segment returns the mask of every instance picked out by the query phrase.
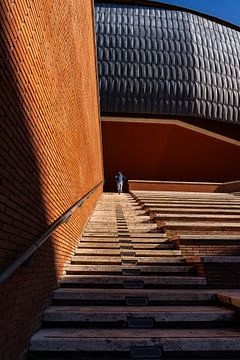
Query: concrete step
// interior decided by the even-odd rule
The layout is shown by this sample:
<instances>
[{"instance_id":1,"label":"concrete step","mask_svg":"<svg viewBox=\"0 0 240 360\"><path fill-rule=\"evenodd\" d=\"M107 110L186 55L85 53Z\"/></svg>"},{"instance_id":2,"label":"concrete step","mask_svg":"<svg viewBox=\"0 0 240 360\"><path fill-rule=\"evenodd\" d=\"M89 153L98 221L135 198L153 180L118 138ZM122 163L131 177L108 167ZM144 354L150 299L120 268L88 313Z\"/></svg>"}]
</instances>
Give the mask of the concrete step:
<instances>
[{"instance_id":1,"label":"concrete step","mask_svg":"<svg viewBox=\"0 0 240 360\"><path fill-rule=\"evenodd\" d=\"M227 204L240 205L240 201L232 198L230 199L215 199L201 198L203 199L195 198L188 198L184 197L180 198L170 197L163 197L161 198L152 198L138 199L139 204L150 203L160 203L164 202L175 203L197 203L202 204L200 203L209 204L223 204L221 205Z\"/></svg>"},{"instance_id":2,"label":"concrete step","mask_svg":"<svg viewBox=\"0 0 240 360\"><path fill-rule=\"evenodd\" d=\"M167 202L171 203L173 202L178 203L182 202L183 203L197 203L202 204L206 203L211 204L227 204L240 205L240 203L239 199L237 200L236 201L236 197L232 198L226 198L218 199L214 198L210 199L209 198L205 198L199 199L201 198L181 197L180 198L170 197L171 198L165 197L167 198L162 197L163 198L139 198L138 197L137 202L140 207L144 204L147 203L151 204L152 203L167 203Z\"/></svg>"},{"instance_id":3,"label":"concrete step","mask_svg":"<svg viewBox=\"0 0 240 360\"><path fill-rule=\"evenodd\" d=\"M165 234L161 234L165 236L159 237L154 237L146 235L146 236L141 238L139 237L130 237L130 240L132 244L157 244L166 243L168 240L167 236ZM118 239L121 241L121 238Z\"/></svg>"},{"instance_id":4,"label":"concrete step","mask_svg":"<svg viewBox=\"0 0 240 360\"><path fill-rule=\"evenodd\" d=\"M187 202L173 203L167 202L161 203L144 203L143 206L145 210L163 208L191 208L196 209L194 208L203 209L227 209L231 210L235 209L238 210L240 209L240 205L226 204L209 204L203 203L199 204L193 203L191 204Z\"/></svg>"},{"instance_id":5,"label":"concrete step","mask_svg":"<svg viewBox=\"0 0 240 360\"><path fill-rule=\"evenodd\" d=\"M175 191L169 190L171 191L162 190L164 191L154 190L134 190L129 193L132 195L140 197L152 196L156 197L157 196L170 196L174 197L185 196L191 197L189 196L198 197L207 197L216 198L214 197L223 198L232 198L233 196L232 194L228 193L205 192L189 191Z\"/></svg>"},{"instance_id":6,"label":"concrete step","mask_svg":"<svg viewBox=\"0 0 240 360\"><path fill-rule=\"evenodd\" d=\"M215 199L213 198L222 199L232 199L236 198L232 195L232 193L203 192L187 191L157 191L151 192L145 191L137 194L134 190L134 195L139 197L140 198L154 197L154 198L158 197L177 198L187 197L188 198L206 198Z\"/></svg>"},{"instance_id":7,"label":"concrete step","mask_svg":"<svg viewBox=\"0 0 240 360\"><path fill-rule=\"evenodd\" d=\"M102 248L111 249L120 249L120 245L119 241L111 242L105 242L99 241L95 242L80 242L79 247L84 250L85 248L88 249L104 249Z\"/></svg>"},{"instance_id":8,"label":"concrete step","mask_svg":"<svg viewBox=\"0 0 240 360\"><path fill-rule=\"evenodd\" d=\"M228 222L240 222L240 216L238 215L217 214L212 215L208 214L190 214L192 213L186 214L176 214L168 213L170 214L162 213L161 214L155 215L154 220L156 221L161 220L166 221L170 220L171 221L192 221L197 222L206 221L217 222L221 221Z\"/></svg>"},{"instance_id":9,"label":"concrete step","mask_svg":"<svg viewBox=\"0 0 240 360\"><path fill-rule=\"evenodd\" d=\"M117 274L107 275L103 274L99 275L92 274L82 275L66 275L62 277L60 283L65 286L81 286L86 287L88 286L101 287L105 288L106 286L117 287L131 288L154 287L158 288L161 287L168 287L177 286L181 288L186 288L190 286L205 286L207 283L205 277L195 276L159 276L150 276L152 275L144 276L139 274L135 275L130 275L125 275L125 276Z\"/></svg>"},{"instance_id":10,"label":"concrete step","mask_svg":"<svg viewBox=\"0 0 240 360\"><path fill-rule=\"evenodd\" d=\"M217 201L221 202L223 201L236 202L240 202L238 198L229 194L226 196L218 197L220 196L205 196L207 195L199 196L195 196L195 195L194 191L191 196L190 194L185 195L183 194L179 195L175 194L166 196L162 195L158 196L149 196L151 195L143 196L138 196L137 198L137 202L144 201L167 201L171 200L178 201L182 200L191 201Z\"/></svg>"},{"instance_id":11,"label":"concrete step","mask_svg":"<svg viewBox=\"0 0 240 360\"><path fill-rule=\"evenodd\" d=\"M158 248L153 249L155 250L135 250L135 252L136 256L141 257L150 257L157 256L155 257L164 256L179 256L181 255L181 251L179 250L171 250L173 249L166 250L162 250Z\"/></svg>"},{"instance_id":12,"label":"concrete step","mask_svg":"<svg viewBox=\"0 0 240 360\"><path fill-rule=\"evenodd\" d=\"M185 259L179 256L170 256L170 257L166 255L164 256L153 257L133 256L128 256L133 252L132 249L122 249L123 254L122 257L114 256L104 256L106 257L98 256L86 256L85 262L83 258L83 260L82 261L83 256L73 256L71 260L73 262L84 262L84 263L91 262L96 262L99 258L99 265L101 265L100 262L109 263L109 266L111 266L111 263L119 260L126 261L126 263L129 259L129 264L133 261L143 261L148 262L152 261L157 263L160 264L165 264L169 265L174 264L185 264ZM107 263L106 266L108 265Z\"/></svg>"},{"instance_id":13,"label":"concrete step","mask_svg":"<svg viewBox=\"0 0 240 360\"><path fill-rule=\"evenodd\" d=\"M225 215L223 214L230 215L240 215L240 209L226 209L218 208L220 209L200 208L190 208L188 207L184 208L180 207L172 208L168 208L162 207L164 208L159 207L161 208L149 208L147 212L149 213L150 218L154 220L154 217L163 214L197 214L206 215L204 214L211 215L215 215L213 214L220 215Z\"/></svg>"},{"instance_id":14,"label":"concrete step","mask_svg":"<svg viewBox=\"0 0 240 360\"><path fill-rule=\"evenodd\" d=\"M70 275L71 274L85 274L89 275L94 274L122 274L124 270L129 270L138 271L142 274L147 273L155 273L153 274L162 273L166 274L169 273L190 273L194 270L192 266L177 265L174 263L167 262L164 266L164 261L158 265L154 265L147 263L148 264L142 262L141 264L135 266L130 264L131 259L128 264L120 265L102 265L98 263L97 265L92 264L90 265L70 265L66 267L66 273Z\"/></svg>"},{"instance_id":15,"label":"concrete step","mask_svg":"<svg viewBox=\"0 0 240 360\"><path fill-rule=\"evenodd\" d=\"M121 253L120 249L114 247L109 249L110 248L106 248L102 249L99 245L99 248L96 248L90 244L89 244L87 248L85 243L84 245L84 249L81 245L78 249L75 250L75 254L78 255L93 255L97 256L108 255L117 255ZM139 251L144 251L147 257L150 251L151 251L152 255L155 255L155 251L167 249L174 249L175 245L171 243L161 244L156 243L152 244L144 243L137 244L132 242L129 244L132 244L134 249L135 249L136 254L140 254ZM104 245L106 245L105 242Z\"/></svg>"},{"instance_id":16,"label":"concrete step","mask_svg":"<svg viewBox=\"0 0 240 360\"><path fill-rule=\"evenodd\" d=\"M108 265L113 264L121 264L121 256L120 254L117 256L113 256L115 255L109 256L89 256L91 255L86 256L82 255L80 256L76 256L76 255L71 258L71 263L74 264L96 264L100 265L104 264Z\"/></svg>"},{"instance_id":17,"label":"concrete step","mask_svg":"<svg viewBox=\"0 0 240 360\"><path fill-rule=\"evenodd\" d=\"M180 240L181 239L186 240L207 241L205 240L214 241L222 241L227 243L229 241L236 241L240 243L240 233L239 235L235 235L227 234L228 235L220 234L215 235L213 234L200 234L202 235L194 234L183 234L179 235Z\"/></svg>"},{"instance_id":18,"label":"concrete step","mask_svg":"<svg viewBox=\"0 0 240 360\"><path fill-rule=\"evenodd\" d=\"M53 322L55 327L59 323L63 326L71 326L72 323L78 323L78 325L85 323L102 327L107 323L111 328L124 326L139 328L150 328L162 326L177 326L180 322L182 328L186 325L196 326L196 324L201 327L201 323L208 324L208 326L220 326L216 323L231 322L235 322L237 317L235 311L219 306L178 306L174 305L170 306L108 306L107 308L104 306L71 306L50 306L44 313L43 322ZM217 324L209 324L209 322L215 323Z\"/></svg>"},{"instance_id":19,"label":"concrete step","mask_svg":"<svg viewBox=\"0 0 240 360\"><path fill-rule=\"evenodd\" d=\"M102 233L102 232L100 233L98 232L94 234L90 233L84 232L83 237L82 235L81 240L83 240L88 238L92 239L90 238L97 238L106 239L107 242L107 239L116 239L118 237L118 233L117 232L111 233L105 232L107 233Z\"/></svg>"},{"instance_id":20,"label":"concrete step","mask_svg":"<svg viewBox=\"0 0 240 360\"><path fill-rule=\"evenodd\" d=\"M120 248L118 249L106 249L84 248L79 248L75 250L75 255L79 256L80 255L91 255L96 257L105 256L114 256L119 255L120 257L121 252Z\"/></svg>"},{"instance_id":21,"label":"concrete step","mask_svg":"<svg viewBox=\"0 0 240 360\"><path fill-rule=\"evenodd\" d=\"M135 250L145 249L147 254L147 250L151 250L166 249L174 249L174 245L170 243L157 243L153 244L143 243L142 244L136 243L132 243L134 251Z\"/></svg>"},{"instance_id":22,"label":"concrete step","mask_svg":"<svg viewBox=\"0 0 240 360\"><path fill-rule=\"evenodd\" d=\"M166 239L166 235L159 232L158 228L156 232L140 233L130 233L130 238L133 238L138 241L142 241L140 240L143 239L149 238L149 241L152 241L154 239ZM120 235L119 237L121 237Z\"/></svg>"},{"instance_id":23,"label":"concrete step","mask_svg":"<svg viewBox=\"0 0 240 360\"><path fill-rule=\"evenodd\" d=\"M157 224L160 228L166 230L164 231L171 230L184 230L191 231L195 230L200 231L236 231L240 231L240 220L239 223L233 223L222 221L216 222L200 222L184 221L167 221L157 220Z\"/></svg>"},{"instance_id":24,"label":"concrete step","mask_svg":"<svg viewBox=\"0 0 240 360\"><path fill-rule=\"evenodd\" d=\"M106 224L93 225L95 224L88 225L85 227L85 231L88 232L94 231L95 232L100 232L108 230L110 232L114 232L118 230L123 228L123 229L127 228L134 229L151 229L155 227L155 224L152 222L144 223L134 222L130 221L132 222L120 223L121 224L117 223L116 225L107 226Z\"/></svg>"},{"instance_id":25,"label":"concrete step","mask_svg":"<svg viewBox=\"0 0 240 360\"><path fill-rule=\"evenodd\" d=\"M118 242L119 240L118 236L110 237L102 237L94 236L88 237L82 236L79 243L80 243L80 245L87 242L88 243L94 242L111 243Z\"/></svg>"},{"instance_id":26,"label":"concrete step","mask_svg":"<svg viewBox=\"0 0 240 360\"><path fill-rule=\"evenodd\" d=\"M181 202L179 201L199 202L213 202L218 203L228 202L234 204L240 204L240 203L239 199L235 196L221 197L223 198L215 197L206 197L208 196L198 197L194 196L194 192L193 195L183 196L161 196L143 197L139 196L136 200L138 205L139 205L143 202L159 202L163 201L165 202L169 201L174 201Z\"/></svg>"},{"instance_id":27,"label":"concrete step","mask_svg":"<svg viewBox=\"0 0 240 360\"><path fill-rule=\"evenodd\" d=\"M215 303L217 298L215 290L196 289L192 290L186 289L145 289L141 288L135 289L116 289L108 288L106 292L99 288L59 288L54 291L53 298L53 304L67 304L90 305L94 304L103 305L115 304L124 305L132 304L137 301L141 304L150 305L203 305L203 304L207 305Z\"/></svg>"},{"instance_id":28,"label":"concrete step","mask_svg":"<svg viewBox=\"0 0 240 360\"><path fill-rule=\"evenodd\" d=\"M122 258L127 259L134 259L150 261L155 261L161 263L161 261L168 262L174 262L176 254L172 253L175 252L179 255L182 253L178 250L158 250L152 251L147 252L139 250L131 251L133 250L121 250L120 254L110 255L112 254L101 255L97 254L93 255L79 255L81 256L74 255L71 259L72 262L83 262L83 263L99 261L99 265L102 262L107 262L111 263L121 261ZM179 263L179 257L177 261Z\"/></svg>"},{"instance_id":29,"label":"concrete step","mask_svg":"<svg viewBox=\"0 0 240 360\"><path fill-rule=\"evenodd\" d=\"M162 353L167 356L171 354L197 353L201 354L222 351L238 352L240 355L240 331L236 329L167 329L126 329L123 331L120 329L102 329L50 328L48 329L43 329L33 336L30 343L30 351L42 351L57 352L61 351L70 352L128 352L132 354L149 353L154 354L160 358Z\"/></svg>"},{"instance_id":30,"label":"concrete step","mask_svg":"<svg viewBox=\"0 0 240 360\"><path fill-rule=\"evenodd\" d=\"M100 233L100 231L84 231L83 237L84 235L85 239L87 237L95 237L97 238L102 237L107 238L114 237L118 237L118 232L117 230L113 231L108 231L107 228L105 232L103 229Z\"/></svg>"}]
</instances>

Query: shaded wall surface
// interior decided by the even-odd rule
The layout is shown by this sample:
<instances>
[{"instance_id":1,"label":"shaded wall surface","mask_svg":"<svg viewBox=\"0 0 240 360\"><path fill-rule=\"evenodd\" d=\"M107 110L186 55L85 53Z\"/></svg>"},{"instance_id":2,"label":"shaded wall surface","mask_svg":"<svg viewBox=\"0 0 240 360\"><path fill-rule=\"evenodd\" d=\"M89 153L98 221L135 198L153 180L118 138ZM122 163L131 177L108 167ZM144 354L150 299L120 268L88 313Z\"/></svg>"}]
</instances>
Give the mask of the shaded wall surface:
<instances>
[{"instance_id":1,"label":"shaded wall surface","mask_svg":"<svg viewBox=\"0 0 240 360\"><path fill-rule=\"evenodd\" d=\"M188 181L219 182L224 182L240 179L240 170L237 165L240 157L240 146L235 145L189 129L175 125L167 124L133 123L114 122L102 121L105 180L105 186L106 190L111 190L115 189L114 175L120 170L128 179L135 180Z\"/></svg>"},{"instance_id":2,"label":"shaded wall surface","mask_svg":"<svg viewBox=\"0 0 240 360\"><path fill-rule=\"evenodd\" d=\"M31 2L2 0L0 6L1 31L0 54L0 157L1 167L0 200L1 219L0 228L0 271L7 267L19 254L30 246L48 227L57 218L98 183L102 180L101 146L97 97L96 68L92 8L92 0L51 1L45 0ZM63 267L76 245L84 225L102 190L100 187L81 209L77 210L69 222L61 227L41 248L32 258L30 262L15 272L7 282L0 286L0 325L0 359L21 359L26 349L29 337L39 326L43 309L49 302L51 293L63 271Z\"/></svg>"},{"instance_id":3,"label":"shaded wall surface","mask_svg":"<svg viewBox=\"0 0 240 360\"><path fill-rule=\"evenodd\" d=\"M168 5L150 6L109 3L96 3L95 9L99 76L101 103L101 111L107 114L112 113L170 115L211 119L240 124L240 100L239 96L240 80L240 62L239 57L240 31L201 15L182 10L168 9Z\"/></svg>"}]
</instances>

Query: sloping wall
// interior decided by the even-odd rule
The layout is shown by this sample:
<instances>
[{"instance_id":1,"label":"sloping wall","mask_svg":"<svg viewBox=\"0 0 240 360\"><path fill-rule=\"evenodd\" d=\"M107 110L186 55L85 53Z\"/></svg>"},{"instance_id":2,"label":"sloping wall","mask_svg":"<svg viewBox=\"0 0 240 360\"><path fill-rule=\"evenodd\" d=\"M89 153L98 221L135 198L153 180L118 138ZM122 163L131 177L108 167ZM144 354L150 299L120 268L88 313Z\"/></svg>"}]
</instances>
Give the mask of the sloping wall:
<instances>
[{"instance_id":1,"label":"sloping wall","mask_svg":"<svg viewBox=\"0 0 240 360\"><path fill-rule=\"evenodd\" d=\"M1 218L0 231L0 270L2 270L44 232L53 221L98 183L102 180L102 167L96 72L95 45L93 26L93 5L91 0L50 0L44 0L31 2L22 0L14 2L3 0L0 5L0 12L2 29L0 46L1 50L0 65L0 150L1 172L0 197ZM75 215L52 238L48 240L25 267L21 267L1 288L0 316L2 327L0 340L1 359L19 359L23 356L30 336L40 323L42 310L49 302L51 291L56 286L64 264L76 246L83 227L101 192L100 188Z\"/></svg>"}]
</instances>

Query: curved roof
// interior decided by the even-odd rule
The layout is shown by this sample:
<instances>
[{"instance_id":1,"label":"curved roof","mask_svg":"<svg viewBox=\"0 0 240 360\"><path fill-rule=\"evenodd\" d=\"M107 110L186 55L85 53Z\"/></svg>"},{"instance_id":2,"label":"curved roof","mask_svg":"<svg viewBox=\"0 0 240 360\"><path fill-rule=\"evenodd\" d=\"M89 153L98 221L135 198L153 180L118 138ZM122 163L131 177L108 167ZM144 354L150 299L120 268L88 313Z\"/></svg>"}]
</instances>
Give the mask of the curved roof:
<instances>
[{"instance_id":1,"label":"curved roof","mask_svg":"<svg viewBox=\"0 0 240 360\"><path fill-rule=\"evenodd\" d=\"M101 109L102 113L146 114L160 116L185 116L198 117L218 120L240 124L240 33L236 28L195 13L172 7L163 7L107 3L97 3L95 9L99 78Z\"/></svg>"}]
</instances>

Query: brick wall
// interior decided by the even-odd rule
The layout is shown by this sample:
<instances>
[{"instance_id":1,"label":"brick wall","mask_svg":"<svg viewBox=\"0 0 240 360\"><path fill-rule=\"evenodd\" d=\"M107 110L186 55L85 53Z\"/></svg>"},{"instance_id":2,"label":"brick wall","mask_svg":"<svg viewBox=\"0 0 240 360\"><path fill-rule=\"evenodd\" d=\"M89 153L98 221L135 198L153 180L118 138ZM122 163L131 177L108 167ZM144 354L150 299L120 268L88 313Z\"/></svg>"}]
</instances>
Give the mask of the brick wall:
<instances>
[{"instance_id":1,"label":"brick wall","mask_svg":"<svg viewBox=\"0 0 240 360\"><path fill-rule=\"evenodd\" d=\"M128 182L130 191L138 191L170 191L203 192L214 192L214 190L218 187L219 183L190 182L179 182L157 181L147 181L133 180L129 180Z\"/></svg>"},{"instance_id":2,"label":"brick wall","mask_svg":"<svg viewBox=\"0 0 240 360\"><path fill-rule=\"evenodd\" d=\"M95 49L91 0L39 0L32 2L21 0L17 1L3 0L0 4L1 25L0 60L0 154L1 167L0 200L1 219L0 228L0 270L2 270L45 231L49 225L102 179L102 166L100 132L97 92ZM39 326L43 309L50 301L51 293L63 271L63 267L76 245L84 225L102 190L100 188L73 216L68 223L64 225L47 241L26 266L22 267L4 284L0 286L0 314L1 330L0 345L1 359L22 359L30 336Z\"/></svg>"},{"instance_id":3,"label":"brick wall","mask_svg":"<svg viewBox=\"0 0 240 360\"><path fill-rule=\"evenodd\" d=\"M181 250L182 256L186 257L186 258L194 256L211 256L211 255L215 256L219 255L226 256L232 255L233 256L240 256L240 242L236 240L236 241L232 240L220 241L202 240L198 241L194 240L190 241L190 240L186 241L181 239L176 241L177 249Z\"/></svg>"},{"instance_id":4,"label":"brick wall","mask_svg":"<svg viewBox=\"0 0 240 360\"><path fill-rule=\"evenodd\" d=\"M204 239L183 239L179 238L175 240L176 246L177 249L181 250L181 255L186 259L187 263L196 267L198 276L206 276L208 286L211 288L240 288L240 276L239 262L230 260L240 256L240 242L236 239L214 240L210 237L208 240ZM216 260L207 261L208 257ZM221 258L226 259L226 261L221 261Z\"/></svg>"}]
</instances>

